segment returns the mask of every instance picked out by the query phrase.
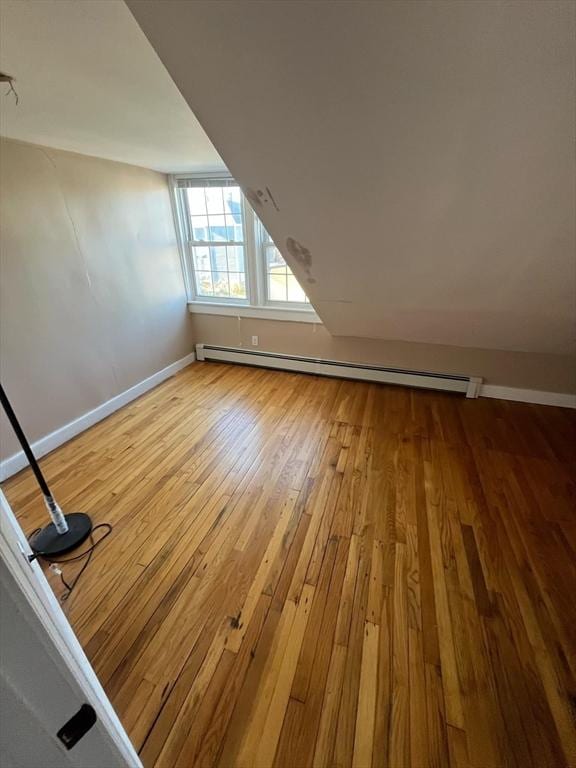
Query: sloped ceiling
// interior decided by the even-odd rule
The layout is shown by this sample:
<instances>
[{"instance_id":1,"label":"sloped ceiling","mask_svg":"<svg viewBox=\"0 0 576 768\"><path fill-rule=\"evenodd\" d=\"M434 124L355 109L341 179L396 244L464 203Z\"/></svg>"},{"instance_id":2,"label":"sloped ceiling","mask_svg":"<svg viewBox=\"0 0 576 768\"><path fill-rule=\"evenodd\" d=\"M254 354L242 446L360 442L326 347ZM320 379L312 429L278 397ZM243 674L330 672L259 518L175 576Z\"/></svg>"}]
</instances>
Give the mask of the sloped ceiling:
<instances>
[{"instance_id":1,"label":"sloped ceiling","mask_svg":"<svg viewBox=\"0 0 576 768\"><path fill-rule=\"evenodd\" d=\"M439 2L187 2L128 0L128 5L229 168L255 201L257 211L301 280L328 329L336 335L398 339L475 347L569 354L575 351L576 308L574 142L575 4L566 2Z\"/></svg>"},{"instance_id":2,"label":"sloped ceiling","mask_svg":"<svg viewBox=\"0 0 576 768\"><path fill-rule=\"evenodd\" d=\"M0 132L3 136L170 172L175 171L218 170L224 167L221 159L122 0L0 0L0 70L16 78L18 105L6 84L0 86Z\"/></svg>"}]
</instances>

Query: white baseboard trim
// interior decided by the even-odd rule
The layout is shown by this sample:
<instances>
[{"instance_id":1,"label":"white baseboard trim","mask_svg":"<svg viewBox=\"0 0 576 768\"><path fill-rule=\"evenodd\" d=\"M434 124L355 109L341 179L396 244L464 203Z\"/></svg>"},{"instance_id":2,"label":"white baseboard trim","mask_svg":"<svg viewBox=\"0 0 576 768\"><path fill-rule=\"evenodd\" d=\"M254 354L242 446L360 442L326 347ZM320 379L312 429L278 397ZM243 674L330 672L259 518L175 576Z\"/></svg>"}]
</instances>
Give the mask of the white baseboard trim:
<instances>
[{"instance_id":1,"label":"white baseboard trim","mask_svg":"<svg viewBox=\"0 0 576 768\"><path fill-rule=\"evenodd\" d=\"M87 429L178 372L196 360L196 353L192 352L125 391L98 406L90 411L33 443L31 447L36 457L40 458ZM21 451L0 462L0 481L5 480L27 466L28 462L24 453Z\"/></svg>"},{"instance_id":2,"label":"white baseboard trim","mask_svg":"<svg viewBox=\"0 0 576 768\"><path fill-rule=\"evenodd\" d=\"M513 401L576 409L576 394L548 392L544 391L523 389L487 384L483 384L480 389L480 397L510 400Z\"/></svg>"}]
</instances>

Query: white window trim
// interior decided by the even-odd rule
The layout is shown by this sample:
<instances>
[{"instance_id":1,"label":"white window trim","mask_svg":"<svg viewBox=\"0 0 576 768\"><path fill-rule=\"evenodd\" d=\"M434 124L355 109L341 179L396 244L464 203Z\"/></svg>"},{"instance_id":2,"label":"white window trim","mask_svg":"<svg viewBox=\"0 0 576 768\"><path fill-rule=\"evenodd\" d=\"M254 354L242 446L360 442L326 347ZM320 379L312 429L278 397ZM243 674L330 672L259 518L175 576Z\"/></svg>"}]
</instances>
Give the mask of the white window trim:
<instances>
[{"instance_id":1,"label":"white window trim","mask_svg":"<svg viewBox=\"0 0 576 768\"><path fill-rule=\"evenodd\" d=\"M240 304L235 304L231 302L224 303L197 301L193 300L188 302L189 313L240 317L295 322L322 324L321 320L314 310L285 307L279 308L271 306L264 306Z\"/></svg>"},{"instance_id":2,"label":"white window trim","mask_svg":"<svg viewBox=\"0 0 576 768\"><path fill-rule=\"evenodd\" d=\"M265 266L258 218L243 195L243 218L245 238L244 244L245 252L246 282L248 296L246 300L241 299L199 296L196 292L188 230L178 198L177 180L181 178L214 179L232 179L231 175L224 172L174 174L169 176L170 193L183 278L188 298L188 306L191 313L207 314L313 323L322 324L311 304L296 302L287 303L270 301L267 297Z\"/></svg>"}]
</instances>

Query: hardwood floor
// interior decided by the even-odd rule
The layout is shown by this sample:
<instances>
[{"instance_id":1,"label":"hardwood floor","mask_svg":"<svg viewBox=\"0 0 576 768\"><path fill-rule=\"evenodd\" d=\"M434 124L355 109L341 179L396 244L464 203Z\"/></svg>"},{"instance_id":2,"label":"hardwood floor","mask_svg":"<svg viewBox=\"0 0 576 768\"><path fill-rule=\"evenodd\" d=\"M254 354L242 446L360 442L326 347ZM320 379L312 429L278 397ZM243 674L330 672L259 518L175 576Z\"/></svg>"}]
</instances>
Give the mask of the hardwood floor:
<instances>
[{"instance_id":1,"label":"hardwood floor","mask_svg":"<svg viewBox=\"0 0 576 768\"><path fill-rule=\"evenodd\" d=\"M197 363L44 459L42 464L62 507L90 513L96 523L110 521L115 529L96 554L66 606L70 620L147 768L280 766L288 768L415 766L551 768L576 764L576 531L574 469L576 412L217 364ZM44 521L43 506L28 470L6 484L5 492L26 532ZM64 573L72 579L76 566L68 565Z\"/></svg>"}]
</instances>

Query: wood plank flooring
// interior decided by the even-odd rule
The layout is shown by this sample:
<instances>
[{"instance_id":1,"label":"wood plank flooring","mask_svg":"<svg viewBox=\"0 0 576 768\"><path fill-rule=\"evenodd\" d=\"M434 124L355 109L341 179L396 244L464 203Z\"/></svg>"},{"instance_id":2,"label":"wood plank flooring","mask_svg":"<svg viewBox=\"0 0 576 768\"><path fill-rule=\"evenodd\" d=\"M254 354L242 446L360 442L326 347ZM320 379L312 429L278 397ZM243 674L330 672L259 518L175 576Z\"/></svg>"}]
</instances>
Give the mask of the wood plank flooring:
<instances>
[{"instance_id":1,"label":"wood plank flooring","mask_svg":"<svg viewBox=\"0 0 576 768\"><path fill-rule=\"evenodd\" d=\"M64 608L146 767L293 768L357 767L552 768L576 765L576 530L574 470L576 412L218 364L197 363L45 458L41 463L62 506L113 524L114 530L98 552ZM44 511L29 470L6 483L5 492L26 532L44 521ZM67 565L64 574L72 579L77 566Z\"/></svg>"}]
</instances>

